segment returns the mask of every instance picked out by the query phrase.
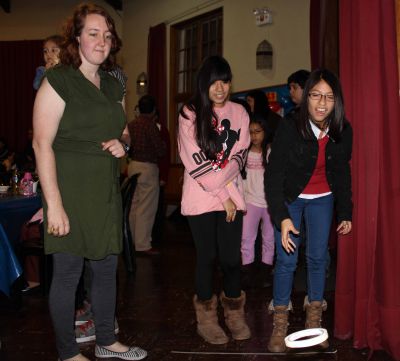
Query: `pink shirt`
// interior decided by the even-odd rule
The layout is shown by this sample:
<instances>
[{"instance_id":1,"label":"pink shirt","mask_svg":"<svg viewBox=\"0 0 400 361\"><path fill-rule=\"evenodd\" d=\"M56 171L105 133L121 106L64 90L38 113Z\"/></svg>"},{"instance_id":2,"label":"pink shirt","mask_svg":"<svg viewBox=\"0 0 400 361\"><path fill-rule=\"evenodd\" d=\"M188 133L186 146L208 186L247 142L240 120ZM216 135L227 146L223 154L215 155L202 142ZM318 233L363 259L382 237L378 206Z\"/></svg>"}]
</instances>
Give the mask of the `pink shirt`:
<instances>
[{"instance_id":1,"label":"pink shirt","mask_svg":"<svg viewBox=\"0 0 400 361\"><path fill-rule=\"evenodd\" d=\"M264 173L263 158L262 153L252 152L254 151L249 151L246 166L246 178L244 181L244 191L246 203L248 203L261 208L267 208L267 206L264 188Z\"/></svg>"},{"instance_id":2,"label":"pink shirt","mask_svg":"<svg viewBox=\"0 0 400 361\"><path fill-rule=\"evenodd\" d=\"M243 194L243 186L240 171L244 166L250 141L249 130L249 118L247 113L241 105L229 101L221 108L215 108L215 112L218 118L218 143L220 147L221 167L217 166L207 159L198 146L195 136L195 114L184 108L189 119L179 116L179 125L178 146L181 159L185 167L181 209L183 215L196 215L208 212L224 210L222 202L230 197L239 210L246 210Z\"/></svg>"}]
</instances>

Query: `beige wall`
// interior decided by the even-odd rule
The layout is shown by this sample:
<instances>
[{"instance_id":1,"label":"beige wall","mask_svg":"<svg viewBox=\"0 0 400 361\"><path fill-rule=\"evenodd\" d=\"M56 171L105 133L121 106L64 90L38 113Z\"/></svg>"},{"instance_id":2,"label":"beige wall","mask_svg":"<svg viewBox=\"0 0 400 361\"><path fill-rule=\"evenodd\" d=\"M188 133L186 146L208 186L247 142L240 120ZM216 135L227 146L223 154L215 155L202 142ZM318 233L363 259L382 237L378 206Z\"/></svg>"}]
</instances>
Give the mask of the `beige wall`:
<instances>
[{"instance_id":1,"label":"beige wall","mask_svg":"<svg viewBox=\"0 0 400 361\"><path fill-rule=\"evenodd\" d=\"M52 34L60 33L64 20L72 14L72 9L77 5L83 2L78 0L11 0L11 12L8 14L0 7L0 41L9 40L35 40L42 39ZM107 9L115 21L118 33L122 36L122 15L118 13L104 1L99 0L91 2L101 5Z\"/></svg>"},{"instance_id":2,"label":"beige wall","mask_svg":"<svg viewBox=\"0 0 400 361\"><path fill-rule=\"evenodd\" d=\"M238 91L271 85L285 83L288 74L300 68L310 69L309 42L309 0L140 0L123 0L123 13L117 12L101 0L93 1L104 6L113 17L124 44L120 60L129 78L128 82L127 107L128 119L132 118L133 108L138 99L135 88L137 76L147 68L147 43L149 27L169 21L169 26L214 9L223 6L224 36L224 55L231 64L234 75L233 91ZM70 15L73 8L82 1L76 0L37 0L33 1L23 0L11 0L11 14L0 11L0 40L18 40L41 39L51 34L59 32L66 17ZM272 71L256 71L256 47L265 38L272 44L274 52L274 67ZM273 13L273 24L260 27L256 27L252 8L268 6Z\"/></svg>"},{"instance_id":3,"label":"beige wall","mask_svg":"<svg viewBox=\"0 0 400 361\"><path fill-rule=\"evenodd\" d=\"M223 6L224 37L224 55L230 63L234 74L233 90L238 91L278 84L285 83L288 75L299 68L310 69L309 28L309 0L210 0L166 0L136 1L126 0L122 3L124 7L123 28L124 36L123 59L123 65L129 77L128 84L127 104L128 116L132 116L132 110L138 99L135 90L136 77L147 68L147 43L149 27L171 20L171 25L212 10ZM274 68L270 71L256 71L256 52L257 46L264 38L272 44L274 53ZM253 8L266 6L271 10L273 15L273 24L260 27L256 27L253 12ZM168 26L166 34L170 35Z\"/></svg>"}]
</instances>

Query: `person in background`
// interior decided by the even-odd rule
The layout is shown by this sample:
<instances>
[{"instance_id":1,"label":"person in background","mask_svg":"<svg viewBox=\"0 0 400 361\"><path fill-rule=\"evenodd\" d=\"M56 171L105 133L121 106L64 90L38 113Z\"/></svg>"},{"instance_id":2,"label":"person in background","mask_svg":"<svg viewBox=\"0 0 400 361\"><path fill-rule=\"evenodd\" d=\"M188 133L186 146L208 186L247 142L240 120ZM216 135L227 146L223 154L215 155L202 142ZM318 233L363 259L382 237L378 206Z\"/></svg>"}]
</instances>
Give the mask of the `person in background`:
<instances>
[{"instance_id":1,"label":"person in background","mask_svg":"<svg viewBox=\"0 0 400 361\"><path fill-rule=\"evenodd\" d=\"M291 99L295 106L293 110L298 110L300 104L302 99L304 86L310 74L310 72L306 70L301 69L293 73L288 77L287 82Z\"/></svg>"},{"instance_id":2,"label":"person in background","mask_svg":"<svg viewBox=\"0 0 400 361\"><path fill-rule=\"evenodd\" d=\"M43 40L43 56L45 64L44 66L39 66L36 70L36 72L33 83L33 89L38 90L42 81L44 74L46 70L51 68L59 63L59 58L61 46L63 41L63 37L59 35L52 35Z\"/></svg>"},{"instance_id":3,"label":"person in background","mask_svg":"<svg viewBox=\"0 0 400 361\"><path fill-rule=\"evenodd\" d=\"M8 146L6 140L2 137L0 137L0 160L4 160L7 156L8 152Z\"/></svg>"},{"instance_id":4,"label":"person in background","mask_svg":"<svg viewBox=\"0 0 400 361\"><path fill-rule=\"evenodd\" d=\"M131 160L128 166L128 177L139 174L132 202L131 211L129 216L130 226L135 245L136 252L140 255L149 256L154 256L159 255L159 251L152 246L152 230L157 210L160 186L158 162L160 158L164 157L166 153L166 145L161 138L161 134L158 128L155 120L156 114L156 103L155 98L149 95L140 97L139 104L140 115L128 124L129 133L131 137L131 148L129 154Z\"/></svg>"},{"instance_id":5,"label":"person in background","mask_svg":"<svg viewBox=\"0 0 400 361\"><path fill-rule=\"evenodd\" d=\"M14 164L15 166L14 160L15 162L15 153L9 150L8 145L5 139L4 138L0 138L0 173L6 173L13 169Z\"/></svg>"},{"instance_id":6,"label":"person in background","mask_svg":"<svg viewBox=\"0 0 400 361\"><path fill-rule=\"evenodd\" d=\"M125 97L126 94L126 85L128 78L124 71L123 71L122 67L117 64L115 64L112 69L109 70L108 73L115 78L120 82L123 88L123 93Z\"/></svg>"},{"instance_id":7,"label":"person in background","mask_svg":"<svg viewBox=\"0 0 400 361\"><path fill-rule=\"evenodd\" d=\"M241 105L244 107L250 118L252 112L251 108L249 104L246 100L239 98L231 98L230 101Z\"/></svg>"},{"instance_id":8,"label":"person in background","mask_svg":"<svg viewBox=\"0 0 400 361\"><path fill-rule=\"evenodd\" d=\"M230 340L218 323L217 308L218 304L217 297L213 293L213 281L214 261L218 254L219 262L223 275L223 289L220 295L220 300L224 309L225 322L235 340L243 340L251 337L251 333L245 319L244 309L246 298L245 292L241 290L240 273L241 263L240 250L243 212L245 208L242 180L240 173L244 166L249 144L249 116L242 106L229 101L229 97L232 75L228 62L220 56L212 56L204 60L197 74L194 96L182 108L179 115L178 146L180 156L185 167L182 200L181 205L182 214L187 216L196 249L196 293L193 300L197 321L197 332L207 342L214 344L225 344Z\"/></svg>"},{"instance_id":9,"label":"person in background","mask_svg":"<svg viewBox=\"0 0 400 361\"><path fill-rule=\"evenodd\" d=\"M293 282L293 276L297 266L299 243L298 232L303 215L307 233L306 248L308 293L304 303L306 314L305 328L321 328L322 312L328 307L323 298L325 284L326 256L334 206L336 207L338 222L337 232L343 235L348 234L352 228L352 200L350 162L352 150L352 129L350 124L345 118L342 91L338 78L330 70L318 69L311 73L304 87L304 92L298 112L289 115L282 122L275 137L265 174L265 191L270 212L275 226L276 260L274 274L273 299L268 307L273 314L273 330L267 348L272 352L285 352L286 348L284 340L287 334L289 309L292 309L290 298ZM326 348L330 345L327 340L320 344L320 348Z\"/></svg>"},{"instance_id":10,"label":"person in background","mask_svg":"<svg viewBox=\"0 0 400 361\"><path fill-rule=\"evenodd\" d=\"M170 153L171 148L170 141L170 135L168 130L166 126L161 123L157 113L155 120L158 128L159 128L162 141L166 144L166 151L164 156L158 159L158 161L160 188L157 211L156 214L152 232L152 237L153 243L161 242L163 231L164 221L166 213L165 198L165 191L168 181L169 172L170 166Z\"/></svg>"},{"instance_id":11,"label":"person in background","mask_svg":"<svg viewBox=\"0 0 400 361\"><path fill-rule=\"evenodd\" d=\"M116 300L116 275L118 256L122 249L122 203L119 186L119 158L125 156L130 139L125 119L123 89L120 83L106 72L115 64L115 56L119 49L121 42L116 32L114 22L105 9L97 5L81 4L74 11L64 28L65 45L60 53L61 65L48 70L37 93L33 115L34 136L33 143L43 193L45 232L45 253L53 256L53 276L49 298L50 311L55 331L57 349L61 360L84 361L88 359L80 353L74 334L75 292L83 269L84 259L88 259L93 273L91 292L92 309L96 326L95 356L99 358L117 358L127 360L139 360L147 357L147 352L138 347L128 347L115 340L114 323Z\"/></svg>"},{"instance_id":12,"label":"person in background","mask_svg":"<svg viewBox=\"0 0 400 361\"><path fill-rule=\"evenodd\" d=\"M36 170L36 163L34 151L32 146L33 134L33 130L29 129L27 133L26 145L25 146L23 152L17 154L16 159L16 163L18 168L22 173L27 172L34 173Z\"/></svg>"},{"instance_id":13,"label":"person in background","mask_svg":"<svg viewBox=\"0 0 400 361\"><path fill-rule=\"evenodd\" d=\"M279 124L282 118L282 117L270 109L268 99L266 93L260 90L253 90L248 92L246 96L246 100L250 107L252 115L256 114L260 115L266 119L269 131L267 135L268 139L267 138L268 143L272 142L274 135Z\"/></svg>"},{"instance_id":14,"label":"person in background","mask_svg":"<svg viewBox=\"0 0 400 361\"><path fill-rule=\"evenodd\" d=\"M262 249L262 266L263 282L264 286L271 286L270 279L274 257L274 244L273 227L268 210L264 189L264 173L267 162L267 158L270 148L266 119L260 114L256 114L251 117L249 129L251 142L247 159L245 170L242 174L244 179L244 193L247 211L243 218L243 227L241 248L243 271L243 275L248 279L243 279L243 284L249 285L254 276L255 244L258 233L259 226L261 221Z\"/></svg>"}]
</instances>

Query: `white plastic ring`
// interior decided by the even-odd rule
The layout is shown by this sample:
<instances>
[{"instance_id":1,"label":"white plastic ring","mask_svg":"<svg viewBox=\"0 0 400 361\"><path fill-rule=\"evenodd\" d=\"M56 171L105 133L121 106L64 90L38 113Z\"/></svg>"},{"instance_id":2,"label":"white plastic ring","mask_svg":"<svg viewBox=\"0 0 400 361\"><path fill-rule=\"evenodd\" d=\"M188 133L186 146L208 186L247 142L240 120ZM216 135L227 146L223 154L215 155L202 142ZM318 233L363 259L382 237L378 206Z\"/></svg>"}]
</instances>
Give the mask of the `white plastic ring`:
<instances>
[{"instance_id":1,"label":"white plastic ring","mask_svg":"<svg viewBox=\"0 0 400 361\"><path fill-rule=\"evenodd\" d=\"M328 339L328 333L326 329L322 328L310 328L293 333L289 335L285 338L285 343L287 347L292 348L303 348L317 345ZM303 340L299 340L305 337L311 337Z\"/></svg>"}]
</instances>

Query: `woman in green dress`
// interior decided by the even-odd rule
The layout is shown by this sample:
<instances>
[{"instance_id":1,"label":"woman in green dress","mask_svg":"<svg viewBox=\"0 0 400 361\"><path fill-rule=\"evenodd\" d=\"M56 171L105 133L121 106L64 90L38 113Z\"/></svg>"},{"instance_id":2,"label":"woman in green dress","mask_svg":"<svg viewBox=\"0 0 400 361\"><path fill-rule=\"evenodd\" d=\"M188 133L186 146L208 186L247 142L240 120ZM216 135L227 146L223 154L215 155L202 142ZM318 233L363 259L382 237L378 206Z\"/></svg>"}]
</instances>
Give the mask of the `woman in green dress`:
<instances>
[{"instance_id":1,"label":"woman in green dress","mask_svg":"<svg viewBox=\"0 0 400 361\"><path fill-rule=\"evenodd\" d=\"M85 258L89 260L93 274L91 297L96 329L96 340L95 355L99 358L115 357L126 360L141 360L148 354L138 347L128 347L116 341L114 333L114 318L116 298L116 280L117 258L122 248L122 209L119 185L119 158L124 157L130 141L125 119L123 91L121 84L106 72L115 64L115 55L119 49L121 42L116 32L114 22L107 12L99 6L83 4L76 8L72 17L65 26L63 46L61 52L61 64L47 71L35 101L33 118L34 134L33 145L37 161L37 167L43 191L46 234L45 239L45 252L52 255L54 268L49 298L50 309L56 336L56 345L61 360L83 361L88 359L80 353L74 334L74 316L75 294Z\"/></svg>"}]
</instances>

